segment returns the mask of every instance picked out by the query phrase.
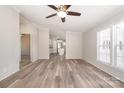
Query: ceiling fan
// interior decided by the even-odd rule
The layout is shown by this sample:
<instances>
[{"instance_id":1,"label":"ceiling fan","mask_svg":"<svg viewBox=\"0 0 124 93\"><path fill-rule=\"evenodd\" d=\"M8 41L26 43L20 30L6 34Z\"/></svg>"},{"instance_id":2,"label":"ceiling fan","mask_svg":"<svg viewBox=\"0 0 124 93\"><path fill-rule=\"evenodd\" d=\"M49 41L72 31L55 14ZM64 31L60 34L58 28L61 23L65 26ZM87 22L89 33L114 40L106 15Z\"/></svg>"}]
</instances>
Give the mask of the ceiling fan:
<instances>
[{"instance_id":1,"label":"ceiling fan","mask_svg":"<svg viewBox=\"0 0 124 93\"><path fill-rule=\"evenodd\" d=\"M51 5L49 5L47 6L57 11L57 13L52 14L46 17L47 18L54 17L52 16L57 16L57 15L61 18L62 22L65 22L65 19L66 15L75 16L80 16L82 14L80 13L71 11L67 11L71 5L62 5L55 7L57 6Z\"/></svg>"}]
</instances>

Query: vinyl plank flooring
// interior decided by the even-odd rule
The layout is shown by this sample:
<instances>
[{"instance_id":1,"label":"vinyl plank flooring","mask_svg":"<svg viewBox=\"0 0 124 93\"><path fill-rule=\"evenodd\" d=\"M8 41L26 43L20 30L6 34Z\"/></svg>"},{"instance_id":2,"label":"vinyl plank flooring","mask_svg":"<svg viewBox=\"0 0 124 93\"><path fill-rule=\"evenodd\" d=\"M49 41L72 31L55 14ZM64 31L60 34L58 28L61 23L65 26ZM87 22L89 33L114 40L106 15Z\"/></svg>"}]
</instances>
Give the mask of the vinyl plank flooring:
<instances>
[{"instance_id":1,"label":"vinyl plank flooring","mask_svg":"<svg viewBox=\"0 0 124 93\"><path fill-rule=\"evenodd\" d=\"M115 78L99 69L88 63L82 60L76 59L67 59L67 60L62 56L52 55L52 57L48 60L39 60L36 62L30 64L25 67L18 72L1 81L0 82L0 87L3 88L120 88L124 87L124 83Z\"/></svg>"}]
</instances>

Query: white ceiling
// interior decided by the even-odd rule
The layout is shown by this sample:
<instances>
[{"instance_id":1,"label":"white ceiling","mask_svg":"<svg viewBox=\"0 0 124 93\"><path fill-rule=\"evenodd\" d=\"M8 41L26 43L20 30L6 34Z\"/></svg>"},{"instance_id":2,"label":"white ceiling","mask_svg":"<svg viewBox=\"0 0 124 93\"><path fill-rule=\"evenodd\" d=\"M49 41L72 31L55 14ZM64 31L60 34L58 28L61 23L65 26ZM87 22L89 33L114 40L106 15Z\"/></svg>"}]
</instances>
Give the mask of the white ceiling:
<instances>
[{"instance_id":1,"label":"white ceiling","mask_svg":"<svg viewBox=\"0 0 124 93\"><path fill-rule=\"evenodd\" d=\"M100 23L116 14L124 9L124 6L119 6L115 5L109 6L79 6L73 5L67 10L79 12L83 14L79 17L71 16L66 16L66 22L64 23L62 23L60 18L57 16L47 19L45 17L56 12L56 11L47 6L43 5L19 5L17 6L13 6L15 7L19 10L22 15L32 22L42 26L50 28L50 32L51 31L55 33L57 33L56 32L64 35L65 33L65 31L87 31L95 26Z\"/></svg>"}]
</instances>

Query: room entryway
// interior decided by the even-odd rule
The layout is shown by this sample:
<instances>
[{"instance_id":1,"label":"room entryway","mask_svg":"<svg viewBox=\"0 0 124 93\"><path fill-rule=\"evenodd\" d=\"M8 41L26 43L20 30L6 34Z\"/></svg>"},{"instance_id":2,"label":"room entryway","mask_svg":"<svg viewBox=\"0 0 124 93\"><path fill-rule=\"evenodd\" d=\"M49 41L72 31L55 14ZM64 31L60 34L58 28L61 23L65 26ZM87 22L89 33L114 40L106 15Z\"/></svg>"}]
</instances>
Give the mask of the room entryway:
<instances>
[{"instance_id":1,"label":"room entryway","mask_svg":"<svg viewBox=\"0 0 124 93\"><path fill-rule=\"evenodd\" d=\"M30 57L30 34L21 34L21 55L20 68L22 68L29 64L30 62L31 64Z\"/></svg>"},{"instance_id":2,"label":"room entryway","mask_svg":"<svg viewBox=\"0 0 124 93\"><path fill-rule=\"evenodd\" d=\"M51 58L56 55L57 56L61 56L59 57L63 56L61 57L65 58L66 52L66 37L65 39L66 33L61 34L57 34L57 32L50 32L49 46L49 54L50 58Z\"/></svg>"}]
</instances>

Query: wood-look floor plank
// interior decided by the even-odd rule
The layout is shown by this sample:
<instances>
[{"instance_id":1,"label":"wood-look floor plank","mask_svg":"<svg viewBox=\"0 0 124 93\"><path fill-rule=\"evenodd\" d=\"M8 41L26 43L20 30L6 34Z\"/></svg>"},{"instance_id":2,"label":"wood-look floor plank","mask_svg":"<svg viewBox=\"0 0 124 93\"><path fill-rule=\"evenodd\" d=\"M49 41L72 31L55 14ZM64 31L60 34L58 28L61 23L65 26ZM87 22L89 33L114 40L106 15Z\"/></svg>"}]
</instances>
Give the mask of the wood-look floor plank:
<instances>
[{"instance_id":1,"label":"wood-look floor plank","mask_svg":"<svg viewBox=\"0 0 124 93\"><path fill-rule=\"evenodd\" d=\"M0 87L19 88L110 88L115 87L119 88L120 87L124 87L124 83L115 78L99 69L88 63L82 60L76 59L69 59L67 60L62 56L53 55L49 60L40 60L36 62L30 64L22 69L18 72L7 78L1 81L0 82Z\"/></svg>"}]
</instances>

